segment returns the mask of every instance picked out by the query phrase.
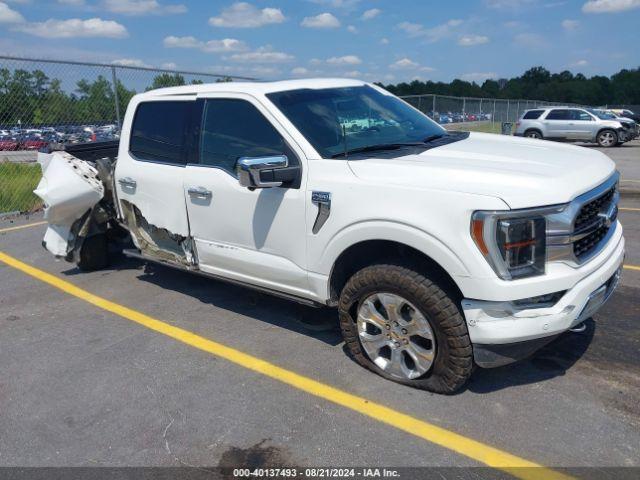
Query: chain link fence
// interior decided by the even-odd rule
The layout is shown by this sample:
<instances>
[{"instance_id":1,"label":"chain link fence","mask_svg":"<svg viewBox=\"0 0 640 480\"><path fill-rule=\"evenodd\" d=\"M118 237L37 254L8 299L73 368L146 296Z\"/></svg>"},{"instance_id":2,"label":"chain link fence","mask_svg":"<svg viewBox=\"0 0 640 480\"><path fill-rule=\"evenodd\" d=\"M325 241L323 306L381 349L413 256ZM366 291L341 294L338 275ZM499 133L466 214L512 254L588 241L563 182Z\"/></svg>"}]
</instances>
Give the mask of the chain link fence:
<instances>
[{"instance_id":1,"label":"chain link fence","mask_svg":"<svg viewBox=\"0 0 640 480\"><path fill-rule=\"evenodd\" d=\"M428 95L413 95L400 97L448 129L455 130L470 130L492 133L502 133L502 123L509 122L513 126L526 110L544 106L581 106L574 104L550 102L539 100L529 100L523 99L519 100L463 97Z\"/></svg>"},{"instance_id":2,"label":"chain link fence","mask_svg":"<svg viewBox=\"0 0 640 480\"><path fill-rule=\"evenodd\" d=\"M39 151L48 152L68 144L95 141L115 140L119 138L121 121L132 95L151 89L178 85L237 80L254 80L246 77L234 77L216 74L92 63L68 62L0 56L0 213L30 211L40 206L39 199L31 193L40 179L40 168L35 162Z\"/></svg>"},{"instance_id":3,"label":"chain link fence","mask_svg":"<svg viewBox=\"0 0 640 480\"><path fill-rule=\"evenodd\" d=\"M48 152L68 144L119 139L122 116L132 96L150 89L189 84L239 80L255 80L250 78L215 74L107 64L30 59L0 55L0 213L31 211L40 207L39 199L32 193L40 178L40 168L35 162L39 151ZM416 95L401 97L448 129L471 130L500 133L503 122L515 123L525 110L545 105L556 105L545 101L455 97L436 95Z\"/></svg>"}]
</instances>

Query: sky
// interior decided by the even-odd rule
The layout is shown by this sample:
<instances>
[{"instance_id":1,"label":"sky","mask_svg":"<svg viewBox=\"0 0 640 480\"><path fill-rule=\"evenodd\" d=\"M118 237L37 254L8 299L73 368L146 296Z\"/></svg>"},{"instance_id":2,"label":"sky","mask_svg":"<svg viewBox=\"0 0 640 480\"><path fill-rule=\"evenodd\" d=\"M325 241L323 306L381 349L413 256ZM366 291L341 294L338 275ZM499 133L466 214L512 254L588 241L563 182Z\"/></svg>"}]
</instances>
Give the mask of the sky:
<instances>
[{"instance_id":1,"label":"sky","mask_svg":"<svg viewBox=\"0 0 640 480\"><path fill-rule=\"evenodd\" d=\"M640 0L253 0L249 2L217 0L0 0L0 54L8 55L157 67L253 77L265 80L302 77L352 77L386 83L419 80L450 81L456 78L482 83L486 78L504 78L519 75L532 66L542 65L553 72L569 70L587 75L610 75L624 68L638 68L640 64Z\"/></svg>"}]
</instances>

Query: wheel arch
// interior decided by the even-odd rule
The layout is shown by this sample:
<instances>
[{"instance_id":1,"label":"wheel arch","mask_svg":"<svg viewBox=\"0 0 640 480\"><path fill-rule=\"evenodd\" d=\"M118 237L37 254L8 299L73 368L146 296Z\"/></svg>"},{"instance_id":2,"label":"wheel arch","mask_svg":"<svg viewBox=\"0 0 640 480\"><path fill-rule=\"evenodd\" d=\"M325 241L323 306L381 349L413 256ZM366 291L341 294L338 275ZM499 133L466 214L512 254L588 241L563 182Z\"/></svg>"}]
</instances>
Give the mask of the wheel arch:
<instances>
[{"instance_id":1,"label":"wheel arch","mask_svg":"<svg viewBox=\"0 0 640 480\"><path fill-rule=\"evenodd\" d=\"M544 136L541 129L537 127L530 127L526 129L525 130L523 134L525 136L526 136L528 132L535 131L543 138Z\"/></svg>"},{"instance_id":2,"label":"wheel arch","mask_svg":"<svg viewBox=\"0 0 640 480\"><path fill-rule=\"evenodd\" d=\"M604 126L599 129L598 130L596 133L596 137L605 131L611 131L617 135L615 136L618 136L618 132L616 128L608 126Z\"/></svg>"},{"instance_id":3,"label":"wheel arch","mask_svg":"<svg viewBox=\"0 0 640 480\"><path fill-rule=\"evenodd\" d=\"M393 263L417 269L420 273L428 274L456 298L461 300L463 295L458 285L449 271L430 255L406 243L396 240L371 239L360 241L351 245L343 250L334 261L330 272L328 285L330 302L333 303L337 301L344 286L352 275L363 268L372 265L383 263Z\"/></svg>"}]
</instances>

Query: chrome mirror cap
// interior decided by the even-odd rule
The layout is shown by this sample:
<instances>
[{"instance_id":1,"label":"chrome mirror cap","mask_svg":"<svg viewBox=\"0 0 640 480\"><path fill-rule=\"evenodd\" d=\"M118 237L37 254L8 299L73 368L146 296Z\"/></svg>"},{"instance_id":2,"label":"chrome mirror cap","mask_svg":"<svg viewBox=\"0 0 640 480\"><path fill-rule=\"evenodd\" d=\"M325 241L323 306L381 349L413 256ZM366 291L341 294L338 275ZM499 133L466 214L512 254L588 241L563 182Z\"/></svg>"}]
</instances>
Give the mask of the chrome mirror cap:
<instances>
[{"instance_id":1,"label":"chrome mirror cap","mask_svg":"<svg viewBox=\"0 0 640 480\"><path fill-rule=\"evenodd\" d=\"M276 155L278 156L254 157L242 157L237 161L236 170L240 185L249 188L263 188L278 187L282 185L282 181L261 181L261 172L265 170L274 170L288 167L288 158L284 155Z\"/></svg>"}]
</instances>

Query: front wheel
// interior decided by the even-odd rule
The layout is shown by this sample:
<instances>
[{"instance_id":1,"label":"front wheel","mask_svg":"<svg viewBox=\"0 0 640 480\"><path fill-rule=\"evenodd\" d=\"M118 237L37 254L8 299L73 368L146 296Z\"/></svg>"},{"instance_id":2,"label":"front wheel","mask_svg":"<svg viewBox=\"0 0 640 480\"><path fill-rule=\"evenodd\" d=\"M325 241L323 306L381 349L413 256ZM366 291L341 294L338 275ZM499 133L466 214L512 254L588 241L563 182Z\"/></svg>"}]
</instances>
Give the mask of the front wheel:
<instances>
[{"instance_id":1,"label":"front wheel","mask_svg":"<svg viewBox=\"0 0 640 480\"><path fill-rule=\"evenodd\" d=\"M606 148L615 146L618 142L618 136L616 132L612 130L604 130L599 132L596 139L599 146Z\"/></svg>"},{"instance_id":2,"label":"front wheel","mask_svg":"<svg viewBox=\"0 0 640 480\"><path fill-rule=\"evenodd\" d=\"M347 347L357 362L385 378L404 384L438 393L451 394L461 388L470 377L473 366L472 349L465 321L453 298L444 291L438 284L414 270L398 265L374 265L363 269L352 276L342 291L339 303L340 324Z\"/></svg>"}]
</instances>

